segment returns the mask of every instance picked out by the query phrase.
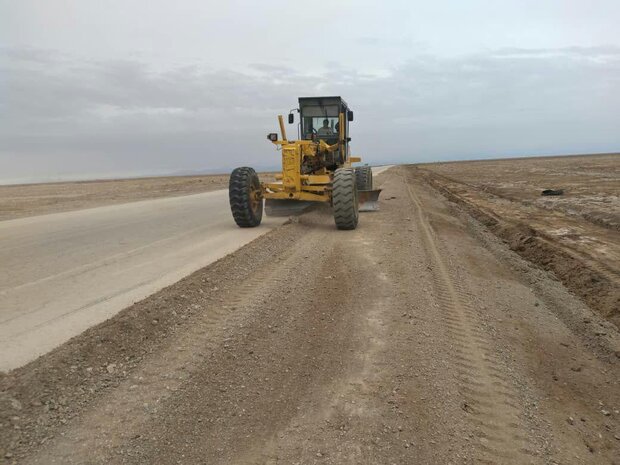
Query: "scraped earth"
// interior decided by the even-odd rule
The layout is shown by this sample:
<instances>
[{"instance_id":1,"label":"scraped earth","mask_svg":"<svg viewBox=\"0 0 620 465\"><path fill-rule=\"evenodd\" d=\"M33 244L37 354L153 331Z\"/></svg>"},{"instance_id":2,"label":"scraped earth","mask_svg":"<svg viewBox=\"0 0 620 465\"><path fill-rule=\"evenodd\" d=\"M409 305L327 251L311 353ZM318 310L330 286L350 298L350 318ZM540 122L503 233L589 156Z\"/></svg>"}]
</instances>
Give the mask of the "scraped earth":
<instances>
[{"instance_id":1,"label":"scraped earth","mask_svg":"<svg viewBox=\"0 0 620 465\"><path fill-rule=\"evenodd\" d=\"M378 177L383 189L380 212L363 215L356 231L336 231L329 211L316 210L265 235L235 253L136 304L48 354L0 379L0 452L6 463L48 464L52 463L127 464L159 463L356 464L460 464L479 463L516 464L620 464L620 338L615 327L568 290L553 275L522 259L485 227L422 181L414 168L395 167Z\"/></svg>"},{"instance_id":2,"label":"scraped earth","mask_svg":"<svg viewBox=\"0 0 620 465\"><path fill-rule=\"evenodd\" d=\"M453 201L459 204L509 244L511 248L529 260L552 272L571 290L577 294L593 308L620 328L620 207L620 154L614 154L516 159L486 160L419 165L415 173L418 179L429 183ZM558 196L541 196L542 189L560 189L563 193Z\"/></svg>"}]
</instances>

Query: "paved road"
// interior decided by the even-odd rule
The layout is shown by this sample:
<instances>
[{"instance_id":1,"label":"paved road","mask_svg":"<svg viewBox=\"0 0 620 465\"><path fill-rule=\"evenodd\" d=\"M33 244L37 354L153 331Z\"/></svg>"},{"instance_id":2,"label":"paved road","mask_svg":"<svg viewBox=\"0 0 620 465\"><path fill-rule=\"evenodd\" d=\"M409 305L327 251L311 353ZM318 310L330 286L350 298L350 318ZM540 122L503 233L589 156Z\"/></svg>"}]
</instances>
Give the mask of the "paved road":
<instances>
[{"instance_id":1,"label":"paved road","mask_svg":"<svg viewBox=\"0 0 620 465\"><path fill-rule=\"evenodd\" d=\"M260 228L242 229L233 224L229 209L227 189L200 194L136 202L0 222L0 370L4 371L23 365L90 327L107 319L122 309L235 250L283 222L286 218L265 218Z\"/></svg>"}]
</instances>

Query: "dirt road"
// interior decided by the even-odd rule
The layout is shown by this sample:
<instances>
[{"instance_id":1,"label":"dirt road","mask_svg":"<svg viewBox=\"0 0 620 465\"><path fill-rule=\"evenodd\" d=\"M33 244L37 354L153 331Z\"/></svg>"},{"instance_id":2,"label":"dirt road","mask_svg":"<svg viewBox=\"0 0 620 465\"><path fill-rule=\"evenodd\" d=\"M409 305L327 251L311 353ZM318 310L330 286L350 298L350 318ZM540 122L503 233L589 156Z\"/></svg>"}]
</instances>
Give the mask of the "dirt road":
<instances>
[{"instance_id":1,"label":"dirt road","mask_svg":"<svg viewBox=\"0 0 620 465\"><path fill-rule=\"evenodd\" d=\"M329 212L316 211L268 233L238 251L129 308L50 353L0 379L0 451L6 463L39 463L144 464L148 463L269 464L455 464L486 463L509 464L617 464L620 456L620 339L616 330L545 272L524 261L463 212L417 181L412 169L397 166L378 178L384 189L380 212L364 215L356 231L335 231Z\"/></svg>"}]
</instances>

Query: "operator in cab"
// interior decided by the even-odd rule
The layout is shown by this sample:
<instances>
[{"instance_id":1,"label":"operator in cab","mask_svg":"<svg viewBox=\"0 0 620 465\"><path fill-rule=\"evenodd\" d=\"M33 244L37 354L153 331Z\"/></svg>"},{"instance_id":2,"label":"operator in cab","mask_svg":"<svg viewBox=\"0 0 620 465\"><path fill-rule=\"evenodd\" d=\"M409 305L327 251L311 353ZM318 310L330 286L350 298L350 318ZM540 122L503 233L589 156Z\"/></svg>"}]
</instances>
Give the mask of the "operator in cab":
<instances>
[{"instance_id":1,"label":"operator in cab","mask_svg":"<svg viewBox=\"0 0 620 465\"><path fill-rule=\"evenodd\" d=\"M329 122L328 118L323 120L323 125L322 127L318 129L317 134L320 136L324 136L333 135L333 131L329 126Z\"/></svg>"}]
</instances>

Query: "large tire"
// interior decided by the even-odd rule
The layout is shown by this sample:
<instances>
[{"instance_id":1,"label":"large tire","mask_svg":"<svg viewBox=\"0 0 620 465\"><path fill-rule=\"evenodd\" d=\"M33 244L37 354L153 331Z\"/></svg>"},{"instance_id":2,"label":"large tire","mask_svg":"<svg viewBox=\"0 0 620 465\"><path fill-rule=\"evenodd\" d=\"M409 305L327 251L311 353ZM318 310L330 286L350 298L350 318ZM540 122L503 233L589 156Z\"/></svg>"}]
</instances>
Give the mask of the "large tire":
<instances>
[{"instance_id":1,"label":"large tire","mask_svg":"<svg viewBox=\"0 0 620 465\"><path fill-rule=\"evenodd\" d=\"M229 199L232 215L237 225L242 228L255 227L261 224L263 209L263 204L262 193L259 179L254 169L247 167L241 167L234 170L231 174L229 182Z\"/></svg>"},{"instance_id":2,"label":"large tire","mask_svg":"<svg viewBox=\"0 0 620 465\"><path fill-rule=\"evenodd\" d=\"M355 173L353 169L341 168L335 171L333 180L332 201L335 222L338 229L345 230L354 230L357 226L359 217L357 191Z\"/></svg>"},{"instance_id":3,"label":"large tire","mask_svg":"<svg viewBox=\"0 0 620 465\"><path fill-rule=\"evenodd\" d=\"M373 190L373 178L372 169L369 165L355 168L356 185L358 190Z\"/></svg>"}]
</instances>

